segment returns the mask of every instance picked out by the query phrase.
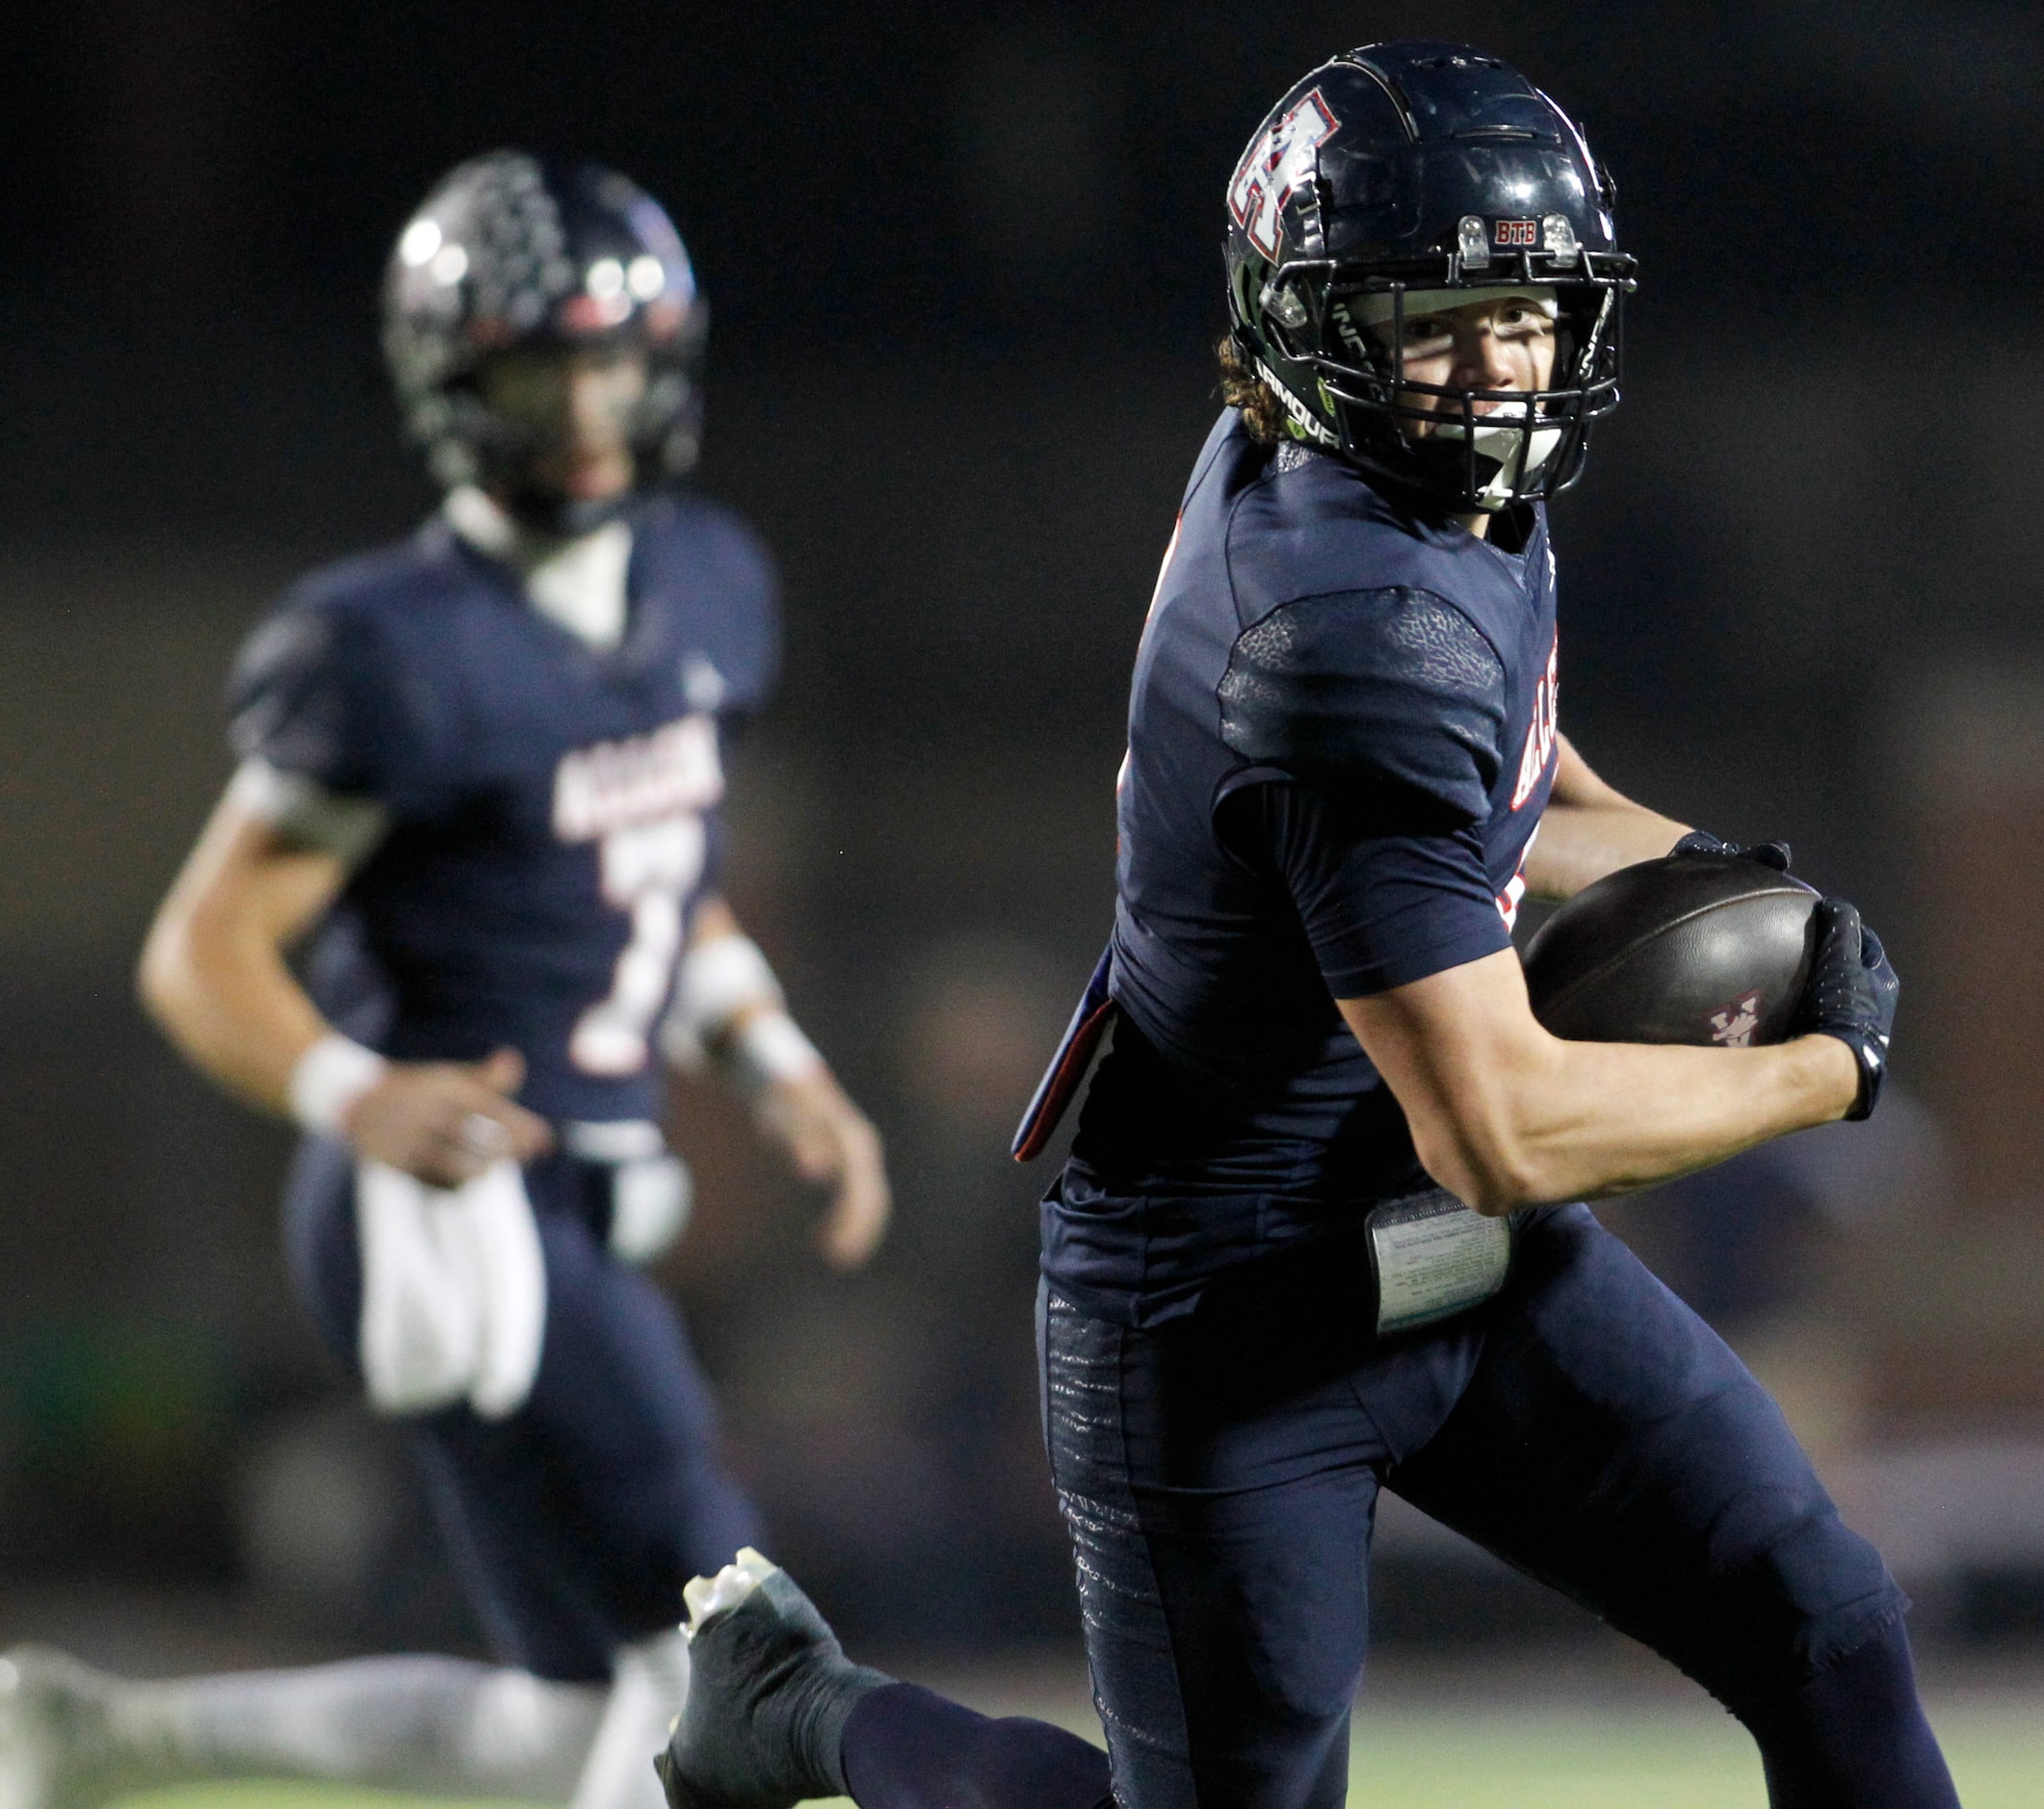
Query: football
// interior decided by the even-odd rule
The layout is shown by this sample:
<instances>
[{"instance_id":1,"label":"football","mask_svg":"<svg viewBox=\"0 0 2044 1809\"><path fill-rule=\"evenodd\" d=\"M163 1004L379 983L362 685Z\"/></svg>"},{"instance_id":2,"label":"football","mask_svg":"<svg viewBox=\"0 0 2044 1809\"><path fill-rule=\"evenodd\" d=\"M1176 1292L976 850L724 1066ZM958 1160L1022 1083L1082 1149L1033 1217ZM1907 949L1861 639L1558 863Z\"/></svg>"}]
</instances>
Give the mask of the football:
<instances>
[{"instance_id":1,"label":"football","mask_svg":"<svg viewBox=\"0 0 2044 1809\"><path fill-rule=\"evenodd\" d=\"M1745 1046L1782 1040L1809 972L1813 938L1811 917L1820 894L1800 881L1748 858L1689 852L1611 873L1563 904L1534 936L1525 952L1525 970L1533 1014L1554 1036L1578 1040Z\"/></svg>"}]
</instances>

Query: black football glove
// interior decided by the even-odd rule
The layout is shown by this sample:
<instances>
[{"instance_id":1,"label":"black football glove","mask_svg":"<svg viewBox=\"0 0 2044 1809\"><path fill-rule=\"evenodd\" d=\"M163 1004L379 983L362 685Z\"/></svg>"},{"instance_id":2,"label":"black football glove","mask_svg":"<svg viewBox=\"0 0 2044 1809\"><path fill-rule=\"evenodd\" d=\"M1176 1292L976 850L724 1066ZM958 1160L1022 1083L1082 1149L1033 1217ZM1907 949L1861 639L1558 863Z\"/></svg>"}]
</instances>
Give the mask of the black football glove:
<instances>
[{"instance_id":1,"label":"black football glove","mask_svg":"<svg viewBox=\"0 0 2044 1809\"><path fill-rule=\"evenodd\" d=\"M1810 974L1790 1027L1791 1035L1821 1034L1836 1036L1852 1050L1859 1068L1859 1089L1847 1119L1865 1119L1874 1109L1887 1065L1887 1055L1900 983L1876 934L1863 926L1858 910L1844 900L1828 898L1819 901L1812 918L1817 937Z\"/></svg>"},{"instance_id":2,"label":"black football glove","mask_svg":"<svg viewBox=\"0 0 2044 1809\"><path fill-rule=\"evenodd\" d=\"M1754 844L1727 843L1705 831L1691 830L1683 836L1669 852L1673 854L1696 852L1750 859L1782 873L1790 871L1791 846L1782 840Z\"/></svg>"}]
</instances>

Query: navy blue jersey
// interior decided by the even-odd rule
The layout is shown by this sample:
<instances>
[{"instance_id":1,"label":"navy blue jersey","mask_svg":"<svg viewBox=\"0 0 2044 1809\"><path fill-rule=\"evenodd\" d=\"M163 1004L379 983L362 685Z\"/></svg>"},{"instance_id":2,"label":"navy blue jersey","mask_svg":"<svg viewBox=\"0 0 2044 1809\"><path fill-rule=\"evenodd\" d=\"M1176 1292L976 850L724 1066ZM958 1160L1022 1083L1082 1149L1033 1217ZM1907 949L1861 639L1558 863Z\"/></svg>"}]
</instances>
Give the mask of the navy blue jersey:
<instances>
[{"instance_id":1,"label":"navy blue jersey","mask_svg":"<svg viewBox=\"0 0 2044 1809\"><path fill-rule=\"evenodd\" d=\"M474 1060L510 1045L527 1060L523 1102L555 1119L658 1118L663 1091L651 1043L694 909L717 874L726 726L761 701L774 675L778 649L774 577L757 538L726 510L686 494L634 505L626 628L616 649L596 650L533 608L514 573L471 548L436 518L406 541L315 572L296 586L248 642L231 683L236 751L343 798L375 800L388 826L323 926L309 966L314 996L343 1027L399 1060Z\"/></svg>"},{"instance_id":2,"label":"navy blue jersey","mask_svg":"<svg viewBox=\"0 0 2044 1809\"><path fill-rule=\"evenodd\" d=\"M1045 1273L1082 1307L1136 1322L1184 1306L1217 1272L1426 1185L1402 1112L1338 1013L1334 999L1371 994L1505 949L1524 884L1523 864L1551 787L1557 748L1555 586L1542 511L1498 520L1498 541L1403 512L1336 458L1257 446L1232 411L1222 415L1196 463L1138 654L1118 809L1117 904L1109 987L1121 1014L1084 1108L1070 1164L1046 1204Z\"/></svg>"}]
</instances>

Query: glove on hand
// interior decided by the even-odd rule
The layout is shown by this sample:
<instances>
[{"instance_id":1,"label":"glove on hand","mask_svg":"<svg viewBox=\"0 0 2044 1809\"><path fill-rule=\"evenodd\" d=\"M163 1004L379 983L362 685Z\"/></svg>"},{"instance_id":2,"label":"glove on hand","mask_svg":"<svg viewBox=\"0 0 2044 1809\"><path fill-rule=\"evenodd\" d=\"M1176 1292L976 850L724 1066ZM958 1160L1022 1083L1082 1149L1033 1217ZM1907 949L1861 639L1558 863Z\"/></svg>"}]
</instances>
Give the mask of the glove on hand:
<instances>
[{"instance_id":1,"label":"glove on hand","mask_svg":"<svg viewBox=\"0 0 2044 1809\"><path fill-rule=\"evenodd\" d=\"M1810 974L1791 1025L1791 1035L1821 1034L1836 1036L1852 1050L1860 1071L1858 1094L1846 1118L1864 1119L1874 1110L1884 1074L1900 983L1876 934L1864 927L1856 908L1841 899L1821 899L1812 916L1817 937Z\"/></svg>"},{"instance_id":2,"label":"glove on hand","mask_svg":"<svg viewBox=\"0 0 2044 1809\"><path fill-rule=\"evenodd\" d=\"M1749 859L1783 873L1790 871L1791 848L1787 842L1773 841L1757 844L1727 843L1705 831L1691 830L1681 838L1670 851L1670 854L1696 852Z\"/></svg>"}]
</instances>

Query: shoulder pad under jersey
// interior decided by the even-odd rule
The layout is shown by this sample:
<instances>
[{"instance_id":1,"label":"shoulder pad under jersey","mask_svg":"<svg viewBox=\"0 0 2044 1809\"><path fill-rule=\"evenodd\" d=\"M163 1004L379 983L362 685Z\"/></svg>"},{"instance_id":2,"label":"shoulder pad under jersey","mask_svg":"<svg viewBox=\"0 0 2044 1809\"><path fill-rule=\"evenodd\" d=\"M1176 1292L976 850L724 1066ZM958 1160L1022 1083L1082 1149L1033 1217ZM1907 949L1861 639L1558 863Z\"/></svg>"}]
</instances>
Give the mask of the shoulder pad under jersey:
<instances>
[{"instance_id":1,"label":"shoulder pad under jersey","mask_svg":"<svg viewBox=\"0 0 2044 1809\"><path fill-rule=\"evenodd\" d=\"M690 592L700 599L690 625L716 669L722 687L716 707L724 716L748 716L762 708L777 678L780 660L779 578L773 557L751 526L733 511L692 491L662 495L638 519L642 554L666 568L691 574Z\"/></svg>"},{"instance_id":2,"label":"shoulder pad under jersey","mask_svg":"<svg viewBox=\"0 0 2044 1809\"><path fill-rule=\"evenodd\" d=\"M345 660L332 618L323 611L288 605L273 614L255 628L237 657L228 681L230 737L237 753L329 782L345 763L348 734Z\"/></svg>"},{"instance_id":3,"label":"shoulder pad under jersey","mask_svg":"<svg viewBox=\"0 0 2044 1809\"><path fill-rule=\"evenodd\" d=\"M229 734L236 754L307 778L336 795L375 797L394 808L408 807L431 786L434 770L432 688L390 641L377 592L341 590L322 573L297 585L249 636L236 661L228 681Z\"/></svg>"},{"instance_id":4,"label":"shoulder pad under jersey","mask_svg":"<svg viewBox=\"0 0 2044 1809\"><path fill-rule=\"evenodd\" d=\"M1428 590L1396 587L1316 595L1281 604L1239 635L1219 690L1223 743L1240 757L1311 782L1387 785L1419 794L1464 824L1482 819L1499 773L1507 705L1506 668L1494 647L1466 616Z\"/></svg>"}]
</instances>

